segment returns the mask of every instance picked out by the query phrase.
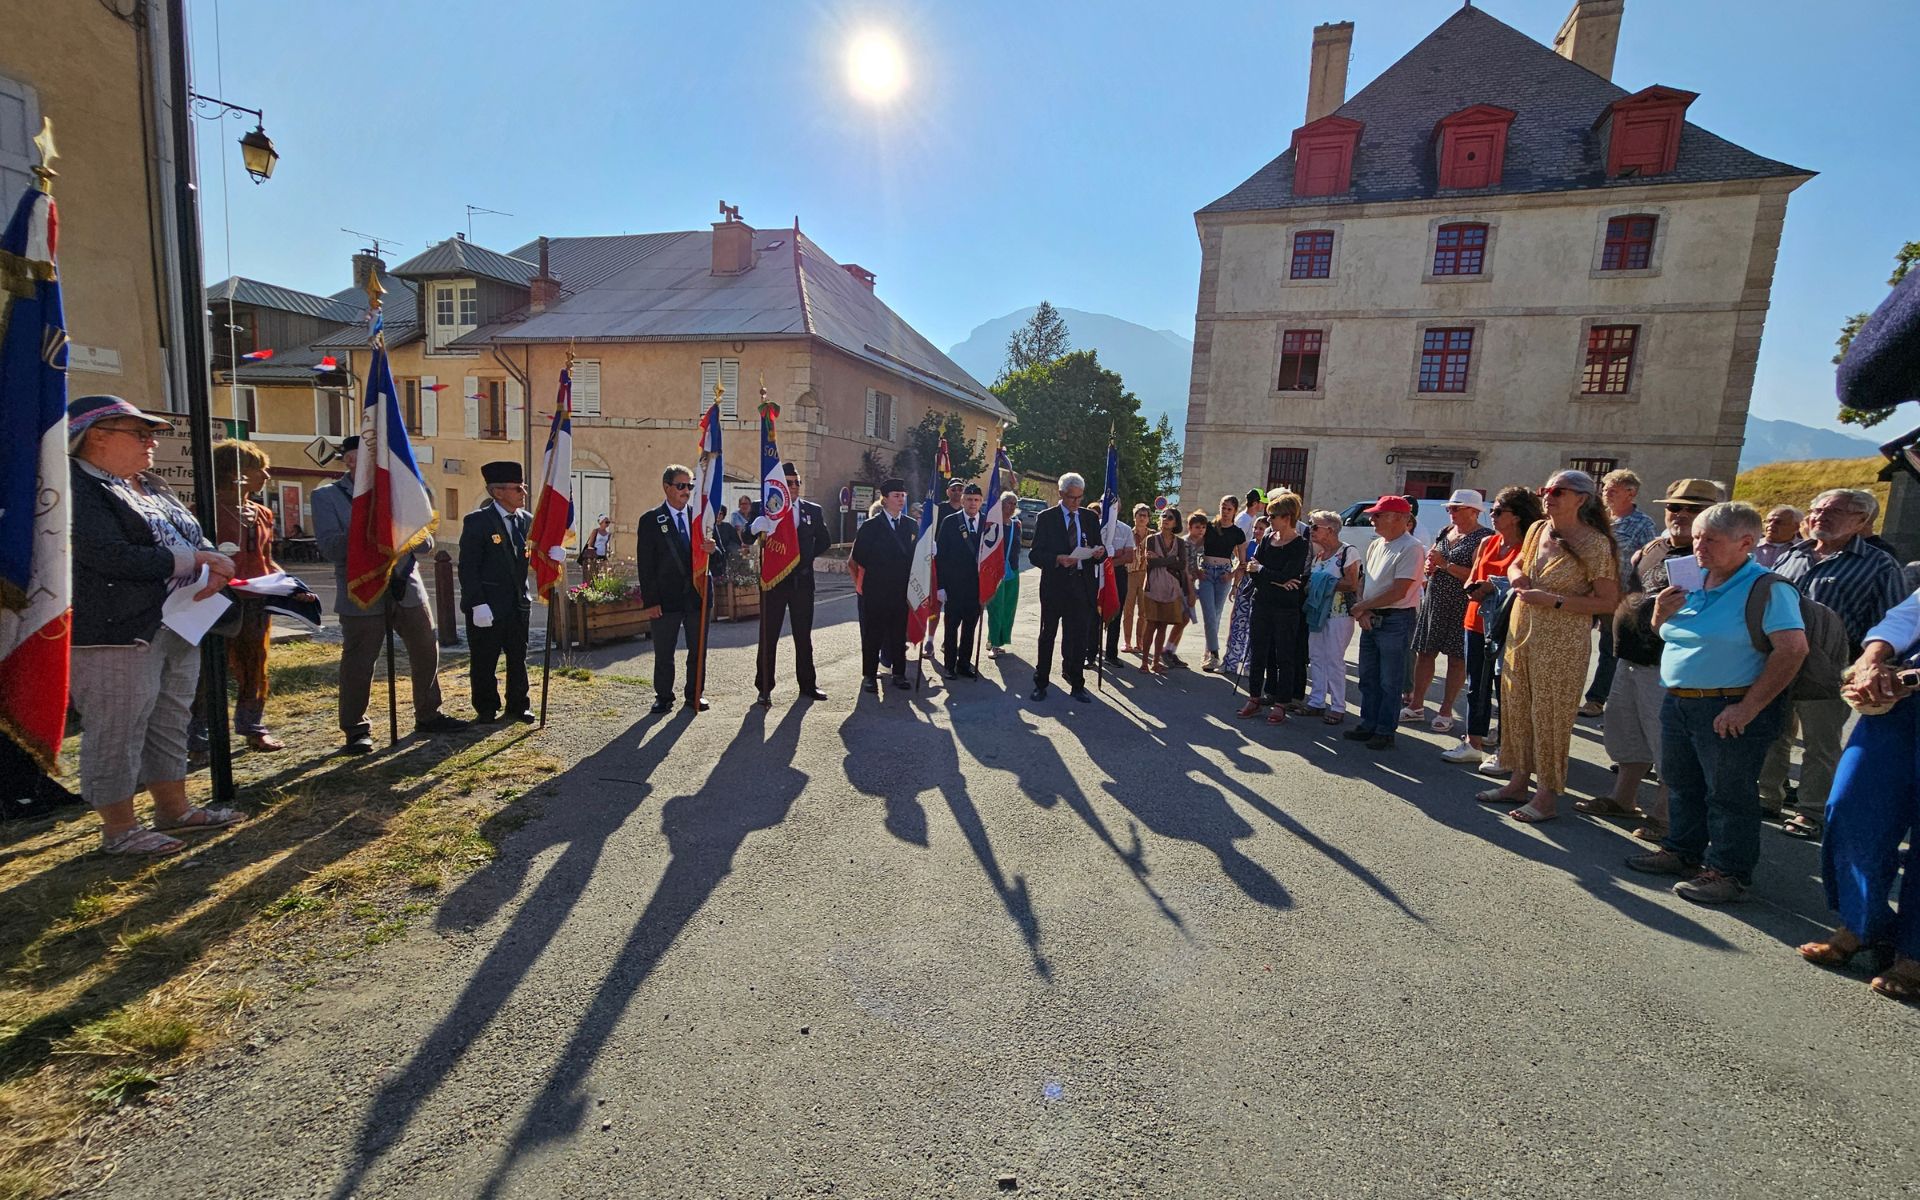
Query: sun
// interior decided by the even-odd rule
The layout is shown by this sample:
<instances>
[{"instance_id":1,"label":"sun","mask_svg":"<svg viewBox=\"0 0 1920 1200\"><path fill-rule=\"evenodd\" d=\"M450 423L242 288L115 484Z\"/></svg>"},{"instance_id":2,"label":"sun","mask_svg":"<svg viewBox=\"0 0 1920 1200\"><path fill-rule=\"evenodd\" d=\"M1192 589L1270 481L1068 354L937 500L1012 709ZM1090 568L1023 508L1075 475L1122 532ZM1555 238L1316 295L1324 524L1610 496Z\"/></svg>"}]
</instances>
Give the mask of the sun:
<instances>
[{"instance_id":1,"label":"sun","mask_svg":"<svg viewBox=\"0 0 1920 1200\"><path fill-rule=\"evenodd\" d=\"M856 96L869 102L878 104L893 100L906 85L906 62L900 46L890 34L875 29L859 33L849 45L845 57L845 67L848 84Z\"/></svg>"}]
</instances>

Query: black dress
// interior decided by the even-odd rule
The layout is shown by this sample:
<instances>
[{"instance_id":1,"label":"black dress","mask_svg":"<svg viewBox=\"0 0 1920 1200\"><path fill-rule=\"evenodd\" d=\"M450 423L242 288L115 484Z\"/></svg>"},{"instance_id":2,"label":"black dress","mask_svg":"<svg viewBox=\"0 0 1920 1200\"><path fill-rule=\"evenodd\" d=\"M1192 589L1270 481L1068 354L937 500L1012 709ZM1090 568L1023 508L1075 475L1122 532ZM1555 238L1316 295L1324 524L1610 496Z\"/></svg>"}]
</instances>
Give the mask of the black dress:
<instances>
[{"instance_id":1,"label":"black dress","mask_svg":"<svg viewBox=\"0 0 1920 1200\"><path fill-rule=\"evenodd\" d=\"M1254 590L1250 629L1248 698L1278 704L1302 699L1307 683L1308 639L1304 608L1311 565L1310 539L1298 535L1282 546L1264 538L1251 552L1262 568L1250 576ZM1291 581L1297 584L1291 588L1282 586Z\"/></svg>"}]
</instances>

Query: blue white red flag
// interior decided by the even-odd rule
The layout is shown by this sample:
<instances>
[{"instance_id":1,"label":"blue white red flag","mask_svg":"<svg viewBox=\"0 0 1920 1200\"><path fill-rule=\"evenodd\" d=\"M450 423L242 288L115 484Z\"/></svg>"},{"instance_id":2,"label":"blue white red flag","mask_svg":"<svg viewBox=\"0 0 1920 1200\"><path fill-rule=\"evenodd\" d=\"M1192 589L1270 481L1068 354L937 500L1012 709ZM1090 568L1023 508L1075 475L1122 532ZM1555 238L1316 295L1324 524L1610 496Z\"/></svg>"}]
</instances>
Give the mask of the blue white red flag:
<instances>
[{"instance_id":1,"label":"blue white red flag","mask_svg":"<svg viewBox=\"0 0 1920 1200\"><path fill-rule=\"evenodd\" d=\"M909 605L907 642L917 645L926 638L929 624L939 610L935 565L939 473L937 469L930 478L919 521L918 534L908 580L907 595Z\"/></svg>"},{"instance_id":2,"label":"blue white red flag","mask_svg":"<svg viewBox=\"0 0 1920 1200\"><path fill-rule=\"evenodd\" d=\"M1102 518L1101 539L1109 557L1100 566L1101 577L1098 595L1098 609L1102 621L1111 621L1119 612L1121 605L1117 584L1117 575L1111 562L1115 541L1123 524L1119 491L1117 443L1111 433L1106 468L1105 490L1102 501Z\"/></svg>"},{"instance_id":3,"label":"blue white red flag","mask_svg":"<svg viewBox=\"0 0 1920 1200\"><path fill-rule=\"evenodd\" d=\"M1011 463L1004 449L997 449L986 497L978 555L979 596L982 604L989 602L1004 579L1008 550L1004 541L1010 529L999 499L1004 487L1010 489L1012 479Z\"/></svg>"},{"instance_id":4,"label":"blue white red flag","mask_svg":"<svg viewBox=\"0 0 1920 1200\"><path fill-rule=\"evenodd\" d=\"M394 567L434 532L439 518L411 449L383 339L373 344L359 429L360 445L355 474L351 522L348 529L347 572L349 593L361 607L375 607L388 585Z\"/></svg>"},{"instance_id":5,"label":"blue white red flag","mask_svg":"<svg viewBox=\"0 0 1920 1200\"><path fill-rule=\"evenodd\" d=\"M549 598L565 576L566 543L573 520L571 450L571 392L570 371L564 367L560 374L555 410L544 457L541 488L536 497L529 537L530 563L535 579L536 593Z\"/></svg>"},{"instance_id":6,"label":"blue white red flag","mask_svg":"<svg viewBox=\"0 0 1920 1200\"><path fill-rule=\"evenodd\" d=\"M709 557L706 546L715 528L715 522L726 519L720 397L717 386L715 399L701 419L699 429L699 452L694 475L693 513L690 536L695 588L706 606L709 581Z\"/></svg>"},{"instance_id":7,"label":"blue white red flag","mask_svg":"<svg viewBox=\"0 0 1920 1200\"><path fill-rule=\"evenodd\" d=\"M0 729L49 770L63 740L68 701L71 631L70 506L66 414L67 340L57 268L57 210L43 180L24 194L0 239L0 385Z\"/></svg>"},{"instance_id":8,"label":"blue white red flag","mask_svg":"<svg viewBox=\"0 0 1920 1200\"><path fill-rule=\"evenodd\" d=\"M764 386L761 390L761 453L763 482L762 515L770 524L762 541L761 575L760 586L763 591L770 589L786 578L798 565L800 553L796 512L777 445L776 424L779 413L779 406L767 400Z\"/></svg>"}]
</instances>

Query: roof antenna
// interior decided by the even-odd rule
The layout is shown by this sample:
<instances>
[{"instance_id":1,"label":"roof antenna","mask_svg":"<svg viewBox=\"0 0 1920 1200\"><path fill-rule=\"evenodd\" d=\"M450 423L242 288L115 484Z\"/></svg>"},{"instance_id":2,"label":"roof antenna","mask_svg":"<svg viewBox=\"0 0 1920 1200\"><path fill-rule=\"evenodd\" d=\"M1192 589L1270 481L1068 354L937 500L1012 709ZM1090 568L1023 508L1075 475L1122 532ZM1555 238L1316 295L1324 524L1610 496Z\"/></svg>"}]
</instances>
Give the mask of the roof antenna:
<instances>
[{"instance_id":1,"label":"roof antenna","mask_svg":"<svg viewBox=\"0 0 1920 1200\"><path fill-rule=\"evenodd\" d=\"M470 204L465 204L467 223L466 240L472 241L472 221L475 214L490 215L501 215L513 218L514 214L477 206Z\"/></svg>"},{"instance_id":2,"label":"roof antenna","mask_svg":"<svg viewBox=\"0 0 1920 1200\"><path fill-rule=\"evenodd\" d=\"M340 227L340 231L348 233L367 240L370 244L364 251L383 258L382 245L394 246L406 244L396 239L377 237L371 234Z\"/></svg>"}]
</instances>

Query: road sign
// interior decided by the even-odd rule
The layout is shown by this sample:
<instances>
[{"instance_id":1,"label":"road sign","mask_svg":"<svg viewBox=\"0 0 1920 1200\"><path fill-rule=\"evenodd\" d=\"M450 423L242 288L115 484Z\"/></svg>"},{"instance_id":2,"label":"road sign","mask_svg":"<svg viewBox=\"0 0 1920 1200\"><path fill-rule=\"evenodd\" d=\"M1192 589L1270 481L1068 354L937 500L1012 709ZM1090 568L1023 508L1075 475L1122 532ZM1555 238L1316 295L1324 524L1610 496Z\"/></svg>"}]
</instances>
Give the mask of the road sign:
<instances>
[{"instance_id":1,"label":"road sign","mask_svg":"<svg viewBox=\"0 0 1920 1200\"><path fill-rule=\"evenodd\" d=\"M326 437L316 437L313 441L307 444L304 449L306 454L315 465L324 466L339 455L335 447Z\"/></svg>"},{"instance_id":2,"label":"road sign","mask_svg":"<svg viewBox=\"0 0 1920 1200\"><path fill-rule=\"evenodd\" d=\"M853 490L851 486L844 486L840 491L839 503L841 507L842 511L847 511L851 506L853 502Z\"/></svg>"}]
</instances>

